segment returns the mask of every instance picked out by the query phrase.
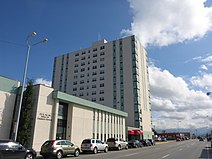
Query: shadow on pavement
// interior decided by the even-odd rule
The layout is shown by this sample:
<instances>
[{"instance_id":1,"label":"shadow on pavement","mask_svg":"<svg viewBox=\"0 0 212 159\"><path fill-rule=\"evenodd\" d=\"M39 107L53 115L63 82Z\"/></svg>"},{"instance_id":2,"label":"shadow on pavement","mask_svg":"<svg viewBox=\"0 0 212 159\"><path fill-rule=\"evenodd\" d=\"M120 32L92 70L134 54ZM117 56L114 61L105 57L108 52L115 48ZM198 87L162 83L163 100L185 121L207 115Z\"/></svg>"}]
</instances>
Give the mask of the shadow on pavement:
<instances>
[{"instance_id":1,"label":"shadow on pavement","mask_svg":"<svg viewBox=\"0 0 212 159\"><path fill-rule=\"evenodd\" d=\"M198 158L205 159L212 159L212 148L210 147L205 147L202 151L200 157Z\"/></svg>"}]
</instances>

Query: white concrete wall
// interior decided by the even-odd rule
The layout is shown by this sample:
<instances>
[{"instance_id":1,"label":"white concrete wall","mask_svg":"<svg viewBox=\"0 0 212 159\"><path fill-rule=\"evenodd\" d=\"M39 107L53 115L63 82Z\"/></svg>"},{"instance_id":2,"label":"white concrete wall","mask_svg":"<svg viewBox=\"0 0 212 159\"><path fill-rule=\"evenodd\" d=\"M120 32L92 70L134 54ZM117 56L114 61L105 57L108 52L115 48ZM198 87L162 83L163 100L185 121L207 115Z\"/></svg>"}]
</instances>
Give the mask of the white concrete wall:
<instances>
[{"instance_id":1,"label":"white concrete wall","mask_svg":"<svg viewBox=\"0 0 212 159\"><path fill-rule=\"evenodd\" d=\"M115 134L116 138L120 133L125 139L125 118L110 113L106 113L106 122L105 119L105 111L101 110L95 110L92 108L90 108L83 106L76 105L70 102L68 106L67 130L66 134L66 138L72 141L76 145L80 146L83 139L88 138L93 138L93 133L95 134L94 138L97 138L97 132L99 135L98 139L101 139L101 133L103 142L108 138L108 134L110 135L109 137L114 137ZM36 151L40 151L41 145L47 140L52 139L56 139L57 122L58 116L58 111L59 101L52 98L53 89L51 88L40 85L34 87L34 97L35 109L33 114L35 114L34 128L33 147ZM118 118L121 118L123 125L118 126L117 122ZM108 125L108 114L110 121ZM104 138L104 134L106 134L106 138ZM95 121L94 118L94 112L95 114ZM106 123L106 129L104 128Z\"/></svg>"},{"instance_id":2,"label":"white concrete wall","mask_svg":"<svg viewBox=\"0 0 212 159\"><path fill-rule=\"evenodd\" d=\"M71 141L75 144L79 146L80 146L83 139L88 138L92 138L93 132L93 110L91 109L86 109L82 107L79 107L73 106L72 127L71 128L72 132L71 137Z\"/></svg>"},{"instance_id":3,"label":"white concrete wall","mask_svg":"<svg viewBox=\"0 0 212 159\"><path fill-rule=\"evenodd\" d=\"M34 129L33 146L32 146L35 150L39 151L42 144L47 140L52 138L51 134L51 130L53 122L53 108L55 104L53 99L52 98L52 93L53 89L51 88L40 85L40 88L39 85L34 87L34 93L35 100L34 98L35 105L34 105L36 109L35 110L35 122Z\"/></svg>"},{"instance_id":4,"label":"white concrete wall","mask_svg":"<svg viewBox=\"0 0 212 159\"><path fill-rule=\"evenodd\" d=\"M9 93L1 91L0 92L0 139L8 139L10 134L10 132L12 121L14 107L15 103L16 95L14 94Z\"/></svg>"}]
</instances>

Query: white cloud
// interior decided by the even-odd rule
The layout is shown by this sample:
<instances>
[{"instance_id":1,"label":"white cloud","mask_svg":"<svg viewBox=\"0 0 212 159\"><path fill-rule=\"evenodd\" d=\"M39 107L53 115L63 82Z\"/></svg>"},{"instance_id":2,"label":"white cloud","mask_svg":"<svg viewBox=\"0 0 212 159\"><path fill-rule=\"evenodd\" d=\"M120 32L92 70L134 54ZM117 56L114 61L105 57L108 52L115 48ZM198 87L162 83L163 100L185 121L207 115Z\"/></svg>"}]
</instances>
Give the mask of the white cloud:
<instances>
[{"instance_id":1,"label":"white cloud","mask_svg":"<svg viewBox=\"0 0 212 159\"><path fill-rule=\"evenodd\" d=\"M35 79L35 82L33 83L37 84L41 84L51 87L52 81L49 81L45 79L41 78L39 78Z\"/></svg>"},{"instance_id":2,"label":"white cloud","mask_svg":"<svg viewBox=\"0 0 212 159\"><path fill-rule=\"evenodd\" d=\"M155 0L127 0L129 1L133 16L133 21L131 24L131 30L122 30L122 34L135 34L140 38L141 42L144 46L149 45L165 46L170 44L182 42L186 40L197 39L202 38L207 32L212 30L212 7L205 7L204 4L207 0L159 0L161 1Z\"/></svg>"},{"instance_id":3,"label":"white cloud","mask_svg":"<svg viewBox=\"0 0 212 159\"><path fill-rule=\"evenodd\" d=\"M202 76L193 76L191 79L191 81L193 85L207 90L210 91L212 90L212 74L205 74Z\"/></svg>"},{"instance_id":4,"label":"white cloud","mask_svg":"<svg viewBox=\"0 0 212 159\"><path fill-rule=\"evenodd\" d=\"M212 62L212 55L208 55L208 56L200 61L204 62Z\"/></svg>"},{"instance_id":5,"label":"white cloud","mask_svg":"<svg viewBox=\"0 0 212 159\"><path fill-rule=\"evenodd\" d=\"M156 67L152 66L151 66L149 70L150 74L151 91L154 96L159 97L167 98L168 97L174 98L176 97L180 97L182 96L182 92L184 92L184 96L187 96L188 91L189 92L187 84L181 77L175 77L167 70L162 70ZM151 88L153 87L154 89Z\"/></svg>"},{"instance_id":6,"label":"white cloud","mask_svg":"<svg viewBox=\"0 0 212 159\"><path fill-rule=\"evenodd\" d=\"M201 65L200 68L202 70L206 70L207 72L208 69L206 65Z\"/></svg>"},{"instance_id":7,"label":"white cloud","mask_svg":"<svg viewBox=\"0 0 212 159\"><path fill-rule=\"evenodd\" d=\"M207 54L203 56L200 56L192 58L192 60L197 61L201 63L207 63L205 64L210 63L212 63L212 55L211 54Z\"/></svg>"},{"instance_id":8,"label":"white cloud","mask_svg":"<svg viewBox=\"0 0 212 159\"><path fill-rule=\"evenodd\" d=\"M172 74L167 70L162 70L152 65L149 68L150 85L152 109L153 115L153 125L155 125L156 129L167 129L172 128L176 129L176 126L180 120L180 128L194 128L207 127L208 121L207 115L212 117L212 101L211 97L207 96L205 92L195 90L189 88L193 88L193 86L200 85L210 81L212 81L212 77L211 75L200 77L196 77L195 80L191 77L191 86L181 77L177 77Z\"/></svg>"}]
</instances>

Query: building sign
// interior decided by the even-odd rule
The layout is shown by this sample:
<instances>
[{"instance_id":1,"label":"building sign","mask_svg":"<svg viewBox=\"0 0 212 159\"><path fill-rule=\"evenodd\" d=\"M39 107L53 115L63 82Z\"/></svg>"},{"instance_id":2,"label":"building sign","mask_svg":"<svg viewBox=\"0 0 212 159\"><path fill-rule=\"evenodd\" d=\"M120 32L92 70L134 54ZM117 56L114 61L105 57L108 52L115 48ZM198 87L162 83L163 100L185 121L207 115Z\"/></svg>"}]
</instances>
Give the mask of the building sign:
<instances>
[{"instance_id":1,"label":"building sign","mask_svg":"<svg viewBox=\"0 0 212 159\"><path fill-rule=\"evenodd\" d=\"M45 113L39 113L37 119L41 120L45 120L49 121L53 120L51 118L51 114Z\"/></svg>"}]
</instances>

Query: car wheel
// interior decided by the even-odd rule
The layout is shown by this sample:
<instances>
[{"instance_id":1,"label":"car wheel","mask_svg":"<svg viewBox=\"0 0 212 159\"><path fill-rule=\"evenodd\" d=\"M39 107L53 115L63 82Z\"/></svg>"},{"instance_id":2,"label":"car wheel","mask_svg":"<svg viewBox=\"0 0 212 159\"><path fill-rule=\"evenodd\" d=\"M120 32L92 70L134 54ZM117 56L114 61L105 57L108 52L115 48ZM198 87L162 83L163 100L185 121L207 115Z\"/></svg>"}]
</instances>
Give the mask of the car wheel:
<instances>
[{"instance_id":1,"label":"car wheel","mask_svg":"<svg viewBox=\"0 0 212 159\"><path fill-rule=\"evenodd\" d=\"M34 157L32 153L27 153L25 157L25 159L34 159Z\"/></svg>"},{"instance_id":2,"label":"car wheel","mask_svg":"<svg viewBox=\"0 0 212 159\"><path fill-rule=\"evenodd\" d=\"M96 154L97 152L97 150L96 146L93 150L93 153Z\"/></svg>"},{"instance_id":3,"label":"car wheel","mask_svg":"<svg viewBox=\"0 0 212 159\"><path fill-rule=\"evenodd\" d=\"M108 147L106 146L104 150L105 153L109 152L108 151Z\"/></svg>"},{"instance_id":4,"label":"car wheel","mask_svg":"<svg viewBox=\"0 0 212 159\"><path fill-rule=\"evenodd\" d=\"M125 147L126 151L128 149L128 145L126 145Z\"/></svg>"},{"instance_id":5,"label":"car wheel","mask_svg":"<svg viewBox=\"0 0 212 159\"><path fill-rule=\"evenodd\" d=\"M56 156L57 159L61 159L63 155L62 151L57 151Z\"/></svg>"},{"instance_id":6,"label":"car wheel","mask_svg":"<svg viewBox=\"0 0 212 159\"><path fill-rule=\"evenodd\" d=\"M118 149L120 152L121 148L121 145L118 145Z\"/></svg>"},{"instance_id":7,"label":"car wheel","mask_svg":"<svg viewBox=\"0 0 212 159\"><path fill-rule=\"evenodd\" d=\"M80 152L79 148L78 150L77 148L74 153L74 156L77 157L79 156Z\"/></svg>"}]
</instances>

